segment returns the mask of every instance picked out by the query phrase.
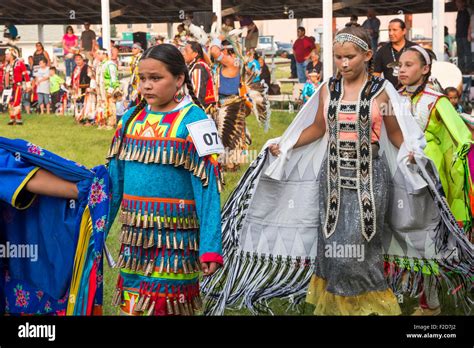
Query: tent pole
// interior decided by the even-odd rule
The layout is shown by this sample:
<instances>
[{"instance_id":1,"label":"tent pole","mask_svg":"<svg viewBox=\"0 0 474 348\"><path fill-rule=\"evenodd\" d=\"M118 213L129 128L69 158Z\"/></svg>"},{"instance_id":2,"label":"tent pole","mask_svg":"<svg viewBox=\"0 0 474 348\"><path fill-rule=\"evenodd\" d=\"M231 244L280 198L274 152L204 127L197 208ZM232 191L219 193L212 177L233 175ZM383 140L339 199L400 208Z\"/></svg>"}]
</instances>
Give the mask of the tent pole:
<instances>
[{"instance_id":1,"label":"tent pole","mask_svg":"<svg viewBox=\"0 0 474 348\"><path fill-rule=\"evenodd\" d=\"M432 33L433 51L436 55L438 61L444 61L444 27L445 5L445 0L433 0L432 25L433 28Z\"/></svg>"},{"instance_id":2,"label":"tent pole","mask_svg":"<svg viewBox=\"0 0 474 348\"><path fill-rule=\"evenodd\" d=\"M213 0L212 3L213 7L213 11L217 17L217 22L216 24L219 29L218 31L220 31L220 29L222 26L222 1L220 0Z\"/></svg>"},{"instance_id":3,"label":"tent pole","mask_svg":"<svg viewBox=\"0 0 474 348\"><path fill-rule=\"evenodd\" d=\"M333 33L333 15L332 0L323 0L323 41L322 45L323 55L323 65L324 79L327 79L333 75L333 63L332 59L333 53L332 49Z\"/></svg>"},{"instance_id":4,"label":"tent pole","mask_svg":"<svg viewBox=\"0 0 474 348\"><path fill-rule=\"evenodd\" d=\"M44 24L38 24L38 42L40 42L44 44Z\"/></svg>"},{"instance_id":5,"label":"tent pole","mask_svg":"<svg viewBox=\"0 0 474 348\"><path fill-rule=\"evenodd\" d=\"M103 48L109 52L109 55L111 47L110 43L111 40L110 35L110 11L109 0L101 0L101 7L102 29L102 38Z\"/></svg>"}]
</instances>

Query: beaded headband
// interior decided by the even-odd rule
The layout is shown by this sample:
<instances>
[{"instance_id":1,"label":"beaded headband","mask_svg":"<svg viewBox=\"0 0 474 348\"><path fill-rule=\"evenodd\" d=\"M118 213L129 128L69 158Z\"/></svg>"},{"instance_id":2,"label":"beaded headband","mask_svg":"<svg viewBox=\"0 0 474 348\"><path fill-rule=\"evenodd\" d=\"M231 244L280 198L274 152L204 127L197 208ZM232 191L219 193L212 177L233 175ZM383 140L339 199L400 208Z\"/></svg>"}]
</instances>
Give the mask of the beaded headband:
<instances>
[{"instance_id":1,"label":"beaded headband","mask_svg":"<svg viewBox=\"0 0 474 348\"><path fill-rule=\"evenodd\" d=\"M338 43L342 44L346 42L350 42L355 44L361 48L362 50L367 51L369 50L369 46L365 41L358 37L354 35L347 33L342 33L335 36L334 43Z\"/></svg>"},{"instance_id":2,"label":"beaded headband","mask_svg":"<svg viewBox=\"0 0 474 348\"><path fill-rule=\"evenodd\" d=\"M422 47L418 45L413 46L409 47L410 49L414 49L421 53L425 60L427 64L427 65L431 65L431 60L429 55L427 51Z\"/></svg>"}]
</instances>

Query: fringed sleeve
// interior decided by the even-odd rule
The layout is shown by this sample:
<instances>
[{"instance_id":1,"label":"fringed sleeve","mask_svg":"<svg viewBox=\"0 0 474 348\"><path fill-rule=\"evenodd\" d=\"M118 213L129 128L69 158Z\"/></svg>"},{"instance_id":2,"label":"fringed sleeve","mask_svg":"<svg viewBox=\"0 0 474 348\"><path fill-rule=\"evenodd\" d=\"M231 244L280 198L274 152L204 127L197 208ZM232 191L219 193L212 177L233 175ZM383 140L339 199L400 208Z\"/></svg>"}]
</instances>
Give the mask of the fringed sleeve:
<instances>
[{"instance_id":1,"label":"fringed sleeve","mask_svg":"<svg viewBox=\"0 0 474 348\"><path fill-rule=\"evenodd\" d=\"M472 191L472 179L469 166L470 157L468 156L473 142L471 133L460 117L457 117L457 112L446 97L441 97L436 104L436 109L437 113L441 118L453 140L456 148L452 163L449 165L452 167L450 175L451 179L449 182L455 181L457 176L462 176L459 180L462 184L462 189L463 193L457 195L454 199L450 197L451 201L451 208L457 219L462 217L461 221L466 232L470 233L472 225L472 215L471 206L474 199ZM452 188L456 191L460 188Z\"/></svg>"},{"instance_id":2,"label":"fringed sleeve","mask_svg":"<svg viewBox=\"0 0 474 348\"><path fill-rule=\"evenodd\" d=\"M201 262L215 262L223 265L222 247L221 211L220 206L220 191L222 190L223 178L219 163L216 154L199 157L197 150L194 145L191 136L187 135L186 142L191 164L189 166L185 165L191 173L191 178L196 207L200 228L200 243L199 254ZM186 117L187 124L202 120L207 118L206 114L199 108L195 107Z\"/></svg>"},{"instance_id":3,"label":"fringed sleeve","mask_svg":"<svg viewBox=\"0 0 474 348\"><path fill-rule=\"evenodd\" d=\"M199 254L201 262L215 262L223 265L222 248L222 241L220 200L220 196L218 188L218 183L220 179L219 166L215 154L199 159L205 163L208 180L207 186L204 186L201 180L197 177L193 175L191 179L195 198L197 213L200 223L200 247Z\"/></svg>"},{"instance_id":4,"label":"fringed sleeve","mask_svg":"<svg viewBox=\"0 0 474 348\"><path fill-rule=\"evenodd\" d=\"M463 148L465 147L469 148L472 142L472 137L471 133L465 124L460 117L457 117L457 112L449 101L446 97L441 97L436 104L436 109L441 117L443 121L457 145L457 151L459 155L465 155Z\"/></svg>"}]
</instances>

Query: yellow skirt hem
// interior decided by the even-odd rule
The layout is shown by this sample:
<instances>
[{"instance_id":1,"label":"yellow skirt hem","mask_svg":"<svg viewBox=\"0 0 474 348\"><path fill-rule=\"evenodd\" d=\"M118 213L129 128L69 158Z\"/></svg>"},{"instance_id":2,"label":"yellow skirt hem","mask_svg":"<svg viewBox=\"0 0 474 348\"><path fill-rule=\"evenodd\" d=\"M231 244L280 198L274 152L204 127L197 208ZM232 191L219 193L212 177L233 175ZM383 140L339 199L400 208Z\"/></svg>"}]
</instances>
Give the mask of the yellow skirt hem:
<instances>
[{"instance_id":1,"label":"yellow skirt hem","mask_svg":"<svg viewBox=\"0 0 474 348\"><path fill-rule=\"evenodd\" d=\"M390 315L394 316L402 313L396 297L392 290L388 289L381 291L371 291L355 296L342 296L331 293L326 290L327 286L326 280L313 275L310 282L306 299L306 302L315 306L314 315L330 315L339 316L343 315L352 316L379 315Z\"/></svg>"}]
</instances>

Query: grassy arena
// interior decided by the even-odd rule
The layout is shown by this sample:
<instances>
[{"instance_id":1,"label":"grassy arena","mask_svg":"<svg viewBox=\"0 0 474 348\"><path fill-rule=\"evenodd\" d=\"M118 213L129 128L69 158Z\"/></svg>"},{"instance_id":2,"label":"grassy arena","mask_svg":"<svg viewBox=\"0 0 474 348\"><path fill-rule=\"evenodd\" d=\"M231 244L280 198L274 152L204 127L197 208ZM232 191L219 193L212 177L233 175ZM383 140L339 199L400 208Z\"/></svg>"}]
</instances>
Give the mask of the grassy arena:
<instances>
[{"instance_id":1,"label":"grassy arena","mask_svg":"<svg viewBox=\"0 0 474 348\"><path fill-rule=\"evenodd\" d=\"M0 136L11 138L19 138L27 140L62 156L91 167L104 163L106 153L113 135L113 131L98 130L94 127L82 127L75 124L72 117L51 115L40 115L34 114L25 116L25 125L10 127L6 125L8 118L5 113L0 115ZM280 136L291 122L295 115L285 112L272 112L271 128L266 134L258 124L253 114L247 118L253 141L250 149L256 155L268 139ZM104 275L105 286L104 293L104 314L114 315L118 312L110 304L116 281L118 270L111 269L105 264ZM226 183L221 198L221 203L224 203L248 165L244 165L237 173L226 173L225 179ZM445 299L447 291L441 291L440 296L443 314L463 315L461 308L456 308L452 299ZM116 259L118 253L119 245L118 241L119 225L116 221L108 237L107 244ZM405 297L399 299L404 314L409 315L417 304L417 300ZM287 306L278 301L274 301L272 305L275 314L299 314L287 310ZM244 310L228 311L227 315L249 314ZM311 305L304 305L302 314L311 314L312 310Z\"/></svg>"}]
</instances>

